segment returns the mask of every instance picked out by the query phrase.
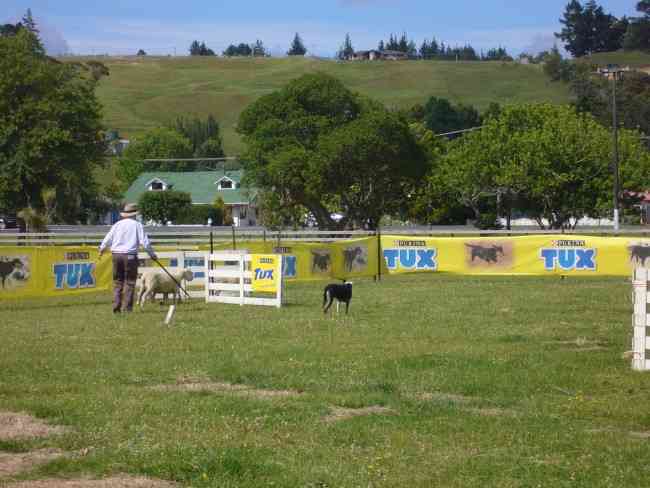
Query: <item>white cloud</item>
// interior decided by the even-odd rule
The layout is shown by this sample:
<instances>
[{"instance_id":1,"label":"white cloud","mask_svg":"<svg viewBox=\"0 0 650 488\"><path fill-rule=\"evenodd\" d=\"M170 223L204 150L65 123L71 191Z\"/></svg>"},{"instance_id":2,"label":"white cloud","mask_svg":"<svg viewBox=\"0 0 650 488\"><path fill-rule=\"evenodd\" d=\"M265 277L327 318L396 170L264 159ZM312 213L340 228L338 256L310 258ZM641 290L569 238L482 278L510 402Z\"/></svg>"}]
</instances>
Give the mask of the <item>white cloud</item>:
<instances>
[{"instance_id":1,"label":"white cloud","mask_svg":"<svg viewBox=\"0 0 650 488\"><path fill-rule=\"evenodd\" d=\"M49 24L41 21L38 25L39 33L42 42L48 54L54 56L69 54L69 45L62 35L56 28Z\"/></svg>"}]
</instances>

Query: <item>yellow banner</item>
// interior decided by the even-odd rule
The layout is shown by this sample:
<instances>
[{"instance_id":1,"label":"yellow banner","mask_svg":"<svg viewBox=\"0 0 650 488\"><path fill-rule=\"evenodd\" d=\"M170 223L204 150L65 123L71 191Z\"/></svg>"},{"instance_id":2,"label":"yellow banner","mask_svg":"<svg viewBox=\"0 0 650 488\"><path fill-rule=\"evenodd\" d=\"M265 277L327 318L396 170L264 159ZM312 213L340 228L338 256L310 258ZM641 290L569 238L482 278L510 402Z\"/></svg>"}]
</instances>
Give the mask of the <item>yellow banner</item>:
<instances>
[{"instance_id":1,"label":"yellow banner","mask_svg":"<svg viewBox=\"0 0 650 488\"><path fill-rule=\"evenodd\" d=\"M433 271L473 275L478 274L526 275L559 275L590 276L594 275L630 276L634 266L650 264L646 259L650 257L650 239L579 236L558 235L481 238L447 238L404 236L382 236L383 272L395 273Z\"/></svg>"},{"instance_id":2,"label":"yellow banner","mask_svg":"<svg viewBox=\"0 0 650 488\"><path fill-rule=\"evenodd\" d=\"M16 247L0 247L0 299L25 297L54 296L110 290L112 275L110 257L98 261L98 252L95 248L79 247Z\"/></svg>"},{"instance_id":3,"label":"yellow banner","mask_svg":"<svg viewBox=\"0 0 650 488\"><path fill-rule=\"evenodd\" d=\"M276 293L280 282L279 267L281 256L272 254L253 254L251 258L252 288L254 292Z\"/></svg>"},{"instance_id":4,"label":"yellow banner","mask_svg":"<svg viewBox=\"0 0 650 488\"><path fill-rule=\"evenodd\" d=\"M262 274L273 270L273 279L262 278L252 281L255 291L275 291L277 276L276 268L278 255L283 255L282 274L284 279L299 281L316 280L336 280L376 276L381 265L381 274L416 272L437 272L473 275L559 275L582 276L631 276L634 266L650 266L650 238L571 236L559 235L459 238L455 237L381 236L381 249L376 236L328 243L282 242L237 242L237 248L254 254L259 253L252 269L260 269ZM0 247L0 299L74 294L111 290L112 268L110 254L99 260L95 247L36 247ZM230 243L222 242L215 246L215 250L232 248ZM192 266L202 266L204 259L193 257ZM201 250L207 251L209 247L201 246Z\"/></svg>"}]
</instances>

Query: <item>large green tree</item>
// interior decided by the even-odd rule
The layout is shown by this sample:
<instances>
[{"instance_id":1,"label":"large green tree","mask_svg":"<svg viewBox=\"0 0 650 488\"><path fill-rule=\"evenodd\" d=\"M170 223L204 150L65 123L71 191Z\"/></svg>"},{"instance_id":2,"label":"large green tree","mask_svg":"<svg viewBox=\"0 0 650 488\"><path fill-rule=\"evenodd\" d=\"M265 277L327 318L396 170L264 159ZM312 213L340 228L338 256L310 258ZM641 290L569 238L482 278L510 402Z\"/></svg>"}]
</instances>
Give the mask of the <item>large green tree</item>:
<instances>
[{"instance_id":1,"label":"large green tree","mask_svg":"<svg viewBox=\"0 0 650 488\"><path fill-rule=\"evenodd\" d=\"M556 37L564 41L566 50L574 56L578 57L598 52L613 51L622 48L623 40L627 27L627 19L618 19L613 15L605 13L602 7L593 0L588 0L584 6L577 0L571 0L567 5L560 21L563 27L560 33L556 33Z\"/></svg>"},{"instance_id":2,"label":"large green tree","mask_svg":"<svg viewBox=\"0 0 650 488\"><path fill-rule=\"evenodd\" d=\"M637 11L643 15L641 17L635 18L630 22L624 37L624 48L627 50L642 50L646 51L650 50L650 0L643 0L637 3Z\"/></svg>"},{"instance_id":3,"label":"large green tree","mask_svg":"<svg viewBox=\"0 0 650 488\"><path fill-rule=\"evenodd\" d=\"M477 110L473 107L461 103L454 105L447 99L435 97L430 97L424 107L423 117L427 128L431 130L436 134L445 133L475 127L480 125L480 116Z\"/></svg>"},{"instance_id":4,"label":"large green tree","mask_svg":"<svg viewBox=\"0 0 650 488\"><path fill-rule=\"evenodd\" d=\"M198 117L179 117L171 124L171 128L180 134L186 137L191 142L193 154L195 158L207 157L216 158L224 156L223 145L219 125L214 116L210 114L205 120Z\"/></svg>"},{"instance_id":5,"label":"large green tree","mask_svg":"<svg viewBox=\"0 0 650 488\"><path fill-rule=\"evenodd\" d=\"M186 217L191 211L192 206L191 195L185 192L166 190L167 191L149 192L145 192L140 198L138 202L138 207L144 219L166 224L168 222L176 222L179 218Z\"/></svg>"},{"instance_id":6,"label":"large green tree","mask_svg":"<svg viewBox=\"0 0 650 488\"><path fill-rule=\"evenodd\" d=\"M193 169L193 163L184 161L174 161L174 159L183 159L192 158L193 150L191 140L174 130L169 128L154 128L139 136L127 147L118 161L117 173L125 189L144 171L158 170L163 171L178 171ZM169 159L172 161L151 162L147 163L145 159Z\"/></svg>"},{"instance_id":7,"label":"large green tree","mask_svg":"<svg viewBox=\"0 0 650 488\"><path fill-rule=\"evenodd\" d=\"M353 224L375 226L381 214L394 211L396 201L401 200L412 181L425 171L425 157L416 144L405 120L389 112L381 105L348 90L339 80L321 73L305 75L291 82L282 89L262 97L245 109L240 116L238 127L248 147L242 159L251 184L276 195L274 200L284 207L302 205L313 214L321 228L334 228ZM332 212L342 212L345 218L337 224L331 217Z\"/></svg>"},{"instance_id":8,"label":"large green tree","mask_svg":"<svg viewBox=\"0 0 650 488\"><path fill-rule=\"evenodd\" d=\"M473 210L477 220L481 219L481 203L488 199L503 197L519 210L536 219L540 226L556 229L574 225L582 216L603 217L611 213L613 178L611 167L611 133L589 114L580 114L570 107L539 104L506 107L498 118L489 119L483 129L453 142L450 151L442 158L436 171L431 175L429 189L433 199L443 197L462 202ZM638 132L622 130L620 134L620 169L622 190L629 193L646 189L650 183L650 155L640 143ZM501 209L501 214L505 213L510 209Z\"/></svg>"},{"instance_id":9,"label":"large green tree","mask_svg":"<svg viewBox=\"0 0 650 488\"><path fill-rule=\"evenodd\" d=\"M54 190L56 204L52 214L57 220L74 221L85 219L85 210L97 196L93 178L93 168L102 161L104 148L101 123L101 107L95 95L97 81L82 64L65 64L48 57L35 34L26 28L18 28L13 35L0 35L0 206L13 211L26 207L44 209L43 190Z\"/></svg>"}]
</instances>

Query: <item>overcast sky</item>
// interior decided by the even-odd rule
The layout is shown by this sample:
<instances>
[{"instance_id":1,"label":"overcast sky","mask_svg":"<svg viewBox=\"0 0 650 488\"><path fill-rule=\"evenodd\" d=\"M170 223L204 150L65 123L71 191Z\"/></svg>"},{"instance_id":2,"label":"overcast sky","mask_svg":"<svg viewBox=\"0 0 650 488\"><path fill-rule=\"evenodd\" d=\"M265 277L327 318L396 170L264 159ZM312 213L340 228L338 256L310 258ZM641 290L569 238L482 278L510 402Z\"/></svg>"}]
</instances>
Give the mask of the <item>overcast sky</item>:
<instances>
[{"instance_id":1,"label":"overcast sky","mask_svg":"<svg viewBox=\"0 0 650 488\"><path fill-rule=\"evenodd\" d=\"M287 51L294 34L299 32L310 53L319 56L332 56L341 44L346 33L350 33L355 49L375 49L380 39L387 39L390 33L400 34L404 32L419 45L423 39L432 37L451 45L471 44L479 51L502 45L512 54L548 49L554 43L553 33L560 30L559 20L568 0L529 1L525 0L457 0L451 1L417 0L249 0L240 2L216 0L114 0L99 2L84 0L0 0L0 23L19 20L29 6L32 10L50 54L59 54L66 51L77 54L134 54L141 48L151 54L186 54L192 39L203 41L219 54L231 43L262 41L275 56ZM617 17L635 15L636 0L603 0L598 3Z\"/></svg>"}]
</instances>

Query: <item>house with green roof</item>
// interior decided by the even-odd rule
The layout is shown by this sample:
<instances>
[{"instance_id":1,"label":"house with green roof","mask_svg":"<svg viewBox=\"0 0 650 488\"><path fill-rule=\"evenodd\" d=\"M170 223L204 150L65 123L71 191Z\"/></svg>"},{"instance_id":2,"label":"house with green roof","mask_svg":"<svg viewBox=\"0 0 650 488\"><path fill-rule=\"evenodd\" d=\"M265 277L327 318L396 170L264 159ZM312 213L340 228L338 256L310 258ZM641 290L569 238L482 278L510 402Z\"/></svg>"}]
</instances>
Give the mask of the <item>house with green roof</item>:
<instances>
[{"instance_id":1,"label":"house with green roof","mask_svg":"<svg viewBox=\"0 0 650 488\"><path fill-rule=\"evenodd\" d=\"M130 186L125 195L125 202L137 202L144 193L150 191L165 191L170 190L186 192L190 194L194 205L212 205L218 196L222 198L226 206L230 208L234 226L257 226L257 212L256 208L257 190L242 186L243 170L216 170L214 171L176 172L153 171L141 173L137 179Z\"/></svg>"}]
</instances>

